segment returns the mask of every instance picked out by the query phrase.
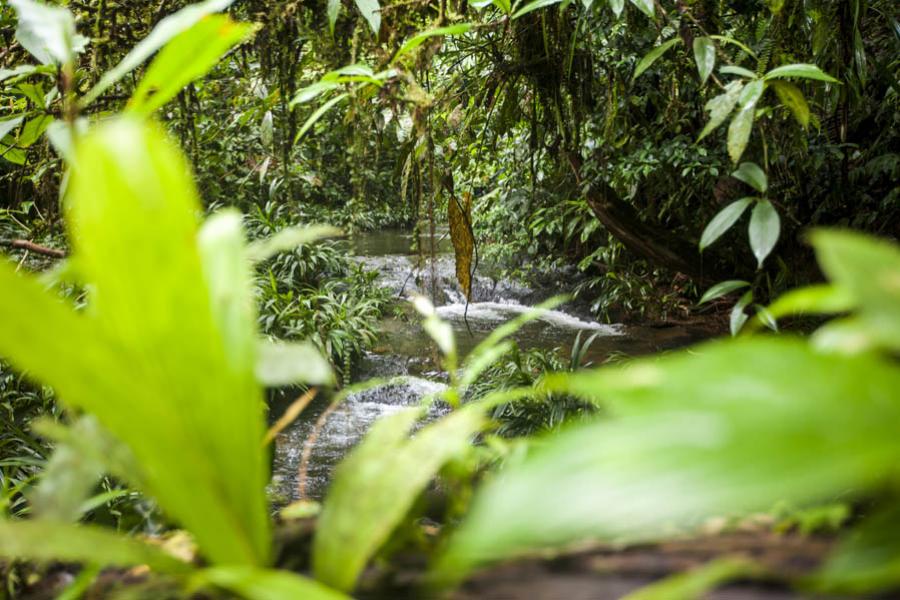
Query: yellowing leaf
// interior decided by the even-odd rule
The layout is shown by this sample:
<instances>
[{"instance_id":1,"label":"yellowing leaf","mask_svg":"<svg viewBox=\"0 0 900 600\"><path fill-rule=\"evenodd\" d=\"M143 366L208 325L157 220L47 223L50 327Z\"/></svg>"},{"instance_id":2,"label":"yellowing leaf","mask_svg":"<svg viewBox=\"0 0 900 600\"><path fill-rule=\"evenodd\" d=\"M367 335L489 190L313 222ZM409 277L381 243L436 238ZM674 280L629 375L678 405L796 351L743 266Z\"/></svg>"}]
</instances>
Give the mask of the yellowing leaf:
<instances>
[{"instance_id":1,"label":"yellowing leaf","mask_svg":"<svg viewBox=\"0 0 900 600\"><path fill-rule=\"evenodd\" d=\"M463 195L462 204L454 194L448 201L448 214L451 239L455 250L456 272L457 279L467 299L471 301L473 268L475 248L475 242L471 224L472 202L472 195L466 191Z\"/></svg>"}]
</instances>

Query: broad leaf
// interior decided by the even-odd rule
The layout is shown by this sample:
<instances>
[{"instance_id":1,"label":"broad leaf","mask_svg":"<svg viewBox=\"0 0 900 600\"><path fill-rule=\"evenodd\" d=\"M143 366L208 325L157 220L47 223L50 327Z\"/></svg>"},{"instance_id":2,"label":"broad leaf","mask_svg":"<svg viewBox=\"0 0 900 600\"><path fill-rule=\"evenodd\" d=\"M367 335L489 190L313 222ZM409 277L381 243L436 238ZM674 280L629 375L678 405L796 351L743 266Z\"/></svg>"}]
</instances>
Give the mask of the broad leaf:
<instances>
[{"instance_id":1,"label":"broad leaf","mask_svg":"<svg viewBox=\"0 0 900 600\"><path fill-rule=\"evenodd\" d=\"M693 44L694 57L698 70L701 81L704 85L715 67L716 49L714 42L708 37L699 37L694 39Z\"/></svg>"},{"instance_id":2,"label":"broad leaf","mask_svg":"<svg viewBox=\"0 0 900 600\"><path fill-rule=\"evenodd\" d=\"M424 428L407 441L407 433L421 412L413 408L378 422L358 448L351 453L338 468L319 520L313 550L313 571L318 580L344 591L352 590L359 575L371 557L384 543L440 468L453 457L464 452L487 421L480 406L472 405L459 410Z\"/></svg>"},{"instance_id":3,"label":"broad leaf","mask_svg":"<svg viewBox=\"0 0 900 600\"><path fill-rule=\"evenodd\" d=\"M732 173L733 177L749 185L762 194L767 191L767 177L765 173L756 163L750 162L745 162L740 164L737 170Z\"/></svg>"},{"instance_id":4,"label":"broad leaf","mask_svg":"<svg viewBox=\"0 0 900 600\"><path fill-rule=\"evenodd\" d=\"M620 17L624 9L624 0L609 0L609 5L614 14L617 18Z\"/></svg>"},{"instance_id":5,"label":"broad leaf","mask_svg":"<svg viewBox=\"0 0 900 600\"><path fill-rule=\"evenodd\" d=\"M703 231L699 245L701 251L713 243L734 225L734 224L742 215L746 209L754 200L753 198L742 198L726 206L718 213L713 218Z\"/></svg>"},{"instance_id":6,"label":"broad leaf","mask_svg":"<svg viewBox=\"0 0 900 600\"><path fill-rule=\"evenodd\" d=\"M801 90L793 84L785 81L776 80L771 82L782 105L789 109L800 125L805 128L808 127L810 116L810 108Z\"/></svg>"},{"instance_id":7,"label":"broad leaf","mask_svg":"<svg viewBox=\"0 0 900 600\"><path fill-rule=\"evenodd\" d=\"M354 0L358 9L370 26L377 38L380 29L381 17L381 8L378 0Z\"/></svg>"},{"instance_id":8,"label":"broad leaf","mask_svg":"<svg viewBox=\"0 0 900 600\"><path fill-rule=\"evenodd\" d=\"M31 0L8 0L16 11L18 19L16 38L23 47L43 64L65 64L71 62L76 54L83 51L88 41L85 37L77 34L73 14L64 7L52 6Z\"/></svg>"},{"instance_id":9,"label":"broad leaf","mask_svg":"<svg viewBox=\"0 0 900 600\"><path fill-rule=\"evenodd\" d=\"M776 209L768 200L759 200L752 211L749 227L749 238L751 248L758 262L758 267L762 266L763 262L773 249L778 240L780 233L780 219Z\"/></svg>"},{"instance_id":10,"label":"broad leaf","mask_svg":"<svg viewBox=\"0 0 900 600\"><path fill-rule=\"evenodd\" d=\"M900 261L900 251L896 246L883 241L877 241L856 233L837 231L816 231L811 237L821 267L832 282L844 288L860 308L859 317L882 344L895 349L900 347Z\"/></svg>"},{"instance_id":11,"label":"broad leaf","mask_svg":"<svg viewBox=\"0 0 900 600\"><path fill-rule=\"evenodd\" d=\"M451 538L438 572L449 580L459 579L474 566L540 548L559 547L583 540L646 540L679 534L712 515L739 515L766 509L782 498L800 504L879 485L897 462L895 425L900 415L900 403L889 401L884 390L900 389L900 373L893 364L870 355L847 358L818 354L800 339L752 337L704 345L682 353L571 375L557 375L546 380L545 389L573 393L603 405L614 418L578 426L546 440L523 461L507 467L480 489L463 524Z\"/></svg>"},{"instance_id":12,"label":"broad leaf","mask_svg":"<svg viewBox=\"0 0 900 600\"><path fill-rule=\"evenodd\" d=\"M728 128L727 149L730 157L735 164L739 161L749 141L754 119L755 109L752 105L751 107L741 109L733 118Z\"/></svg>"},{"instance_id":13,"label":"broad leaf","mask_svg":"<svg viewBox=\"0 0 900 600\"><path fill-rule=\"evenodd\" d=\"M342 0L328 0L326 8L330 34L333 36L334 34L336 22L342 7Z\"/></svg>"},{"instance_id":14,"label":"broad leaf","mask_svg":"<svg viewBox=\"0 0 900 600\"><path fill-rule=\"evenodd\" d=\"M698 304L702 304L719 298L739 289L747 287L750 285L747 281L739 280L729 280L715 284L706 291L701 298Z\"/></svg>"},{"instance_id":15,"label":"broad leaf","mask_svg":"<svg viewBox=\"0 0 900 600\"><path fill-rule=\"evenodd\" d=\"M474 267L474 260L475 240L471 224L472 214L472 195L466 191L461 200L452 194L448 201L448 216L451 240L454 248L455 256L456 277L467 301L472 301L472 282Z\"/></svg>"},{"instance_id":16,"label":"broad leaf","mask_svg":"<svg viewBox=\"0 0 900 600\"><path fill-rule=\"evenodd\" d=\"M766 80L782 78L799 78L815 80L833 83L840 83L837 79L827 74L815 65L799 63L786 65L773 69L766 73L764 77Z\"/></svg>"},{"instance_id":17,"label":"broad leaf","mask_svg":"<svg viewBox=\"0 0 900 600\"><path fill-rule=\"evenodd\" d=\"M838 592L858 594L866 594L894 588L900 583L900 511L896 506L889 506L866 519L840 543L833 556L829 559L816 583L827 592Z\"/></svg>"},{"instance_id":18,"label":"broad leaf","mask_svg":"<svg viewBox=\"0 0 900 600\"><path fill-rule=\"evenodd\" d=\"M650 67L654 62L673 46L681 41L681 37L675 37L659 45L646 54L638 63L632 78L634 80Z\"/></svg>"},{"instance_id":19,"label":"broad leaf","mask_svg":"<svg viewBox=\"0 0 900 600\"><path fill-rule=\"evenodd\" d=\"M33 520L12 522L0 521L0 555L10 559L23 559L39 561L56 561L110 565L123 567L146 565L159 573L182 574L189 573L194 567L171 556L158 548L103 528L92 526L80 526L48 521Z\"/></svg>"},{"instance_id":20,"label":"broad leaf","mask_svg":"<svg viewBox=\"0 0 900 600\"><path fill-rule=\"evenodd\" d=\"M732 112L743 89L743 82L739 81L732 81L725 86L725 92L709 100L704 107L706 111L710 113L709 120L696 141L700 141L716 128L723 123Z\"/></svg>"},{"instance_id":21,"label":"broad leaf","mask_svg":"<svg viewBox=\"0 0 900 600\"><path fill-rule=\"evenodd\" d=\"M146 115L161 107L177 95L183 87L206 74L228 50L245 39L254 29L253 25L233 22L227 15L212 15L201 20L171 40L153 61L134 93L128 107L128 111Z\"/></svg>"},{"instance_id":22,"label":"broad leaf","mask_svg":"<svg viewBox=\"0 0 900 600\"><path fill-rule=\"evenodd\" d=\"M84 108L95 100L104 92L141 64L175 37L191 28L209 14L222 11L232 4L234 0L206 0L199 3L190 5L162 19L147 36L131 49L125 57L114 67L105 73L97 84L80 100L79 105Z\"/></svg>"}]
</instances>

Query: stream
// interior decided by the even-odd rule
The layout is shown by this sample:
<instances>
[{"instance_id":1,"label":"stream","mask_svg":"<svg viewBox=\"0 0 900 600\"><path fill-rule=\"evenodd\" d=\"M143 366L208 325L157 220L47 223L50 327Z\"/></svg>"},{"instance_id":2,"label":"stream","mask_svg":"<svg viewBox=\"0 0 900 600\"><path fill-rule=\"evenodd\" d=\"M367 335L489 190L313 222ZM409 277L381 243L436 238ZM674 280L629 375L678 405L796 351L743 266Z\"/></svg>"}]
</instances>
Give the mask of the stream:
<instances>
[{"instance_id":1,"label":"stream","mask_svg":"<svg viewBox=\"0 0 900 600\"><path fill-rule=\"evenodd\" d=\"M492 277L481 267L473 282L473 301L468 306L456 280L452 247L444 232L438 232L437 255L433 265L428 261L418 270L418 257L410 251L413 234L399 230L364 233L347 242L356 259L379 273L378 284L392 290L400 301L416 293L433 298L439 316L452 325L461 357L500 324L522 314L550 296L571 292L573 276L563 272L537 289L509 280ZM305 498L319 500L324 496L334 467L358 443L375 420L419 403L425 396L443 390L445 375L438 367L436 351L416 318L404 318L389 309L381 322L378 343L356 363L352 381L401 376L409 377L404 382L384 385L351 395L330 415L317 434L306 470ZM560 348L568 354L579 331L583 336L597 334L584 359L599 364L612 353L639 355L680 347L695 341L703 335L685 326L649 327L599 323L572 307L563 306L524 326L513 338L521 348ZM299 499L299 471L304 447L328 401L317 398L298 419L276 437L272 487L281 503ZM280 390L272 401L271 414L278 415L299 395L295 390ZM436 417L442 409L434 405L430 410Z\"/></svg>"}]
</instances>

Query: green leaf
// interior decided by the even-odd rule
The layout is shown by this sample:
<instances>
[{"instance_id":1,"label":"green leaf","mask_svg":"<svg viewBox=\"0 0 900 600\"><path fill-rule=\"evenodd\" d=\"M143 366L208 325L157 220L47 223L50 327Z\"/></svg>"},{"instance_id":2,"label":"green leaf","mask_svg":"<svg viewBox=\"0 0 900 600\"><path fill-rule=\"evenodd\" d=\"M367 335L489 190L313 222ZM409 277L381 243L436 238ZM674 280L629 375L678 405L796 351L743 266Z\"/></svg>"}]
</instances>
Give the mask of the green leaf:
<instances>
[{"instance_id":1,"label":"green leaf","mask_svg":"<svg viewBox=\"0 0 900 600\"><path fill-rule=\"evenodd\" d=\"M294 139L294 144L298 143L319 119L330 110L333 106L349 97L349 93L343 93L334 97L314 111L310 117L306 120Z\"/></svg>"},{"instance_id":2,"label":"green leaf","mask_svg":"<svg viewBox=\"0 0 900 600\"><path fill-rule=\"evenodd\" d=\"M789 109L795 118L802 127L807 128L810 120L810 108L801 90L793 84L785 81L776 80L771 82L782 105Z\"/></svg>"},{"instance_id":3,"label":"green leaf","mask_svg":"<svg viewBox=\"0 0 900 600\"><path fill-rule=\"evenodd\" d=\"M702 131L697 140L699 142L720 125L732 112L743 89L743 82L739 81L732 81L725 86L725 92L709 100L704 107L706 111L710 113L709 121Z\"/></svg>"},{"instance_id":4,"label":"green leaf","mask_svg":"<svg viewBox=\"0 0 900 600\"><path fill-rule=\"evenodd\" d=\"M762 574L761 568L749 560L742 558L725 557L717 559L686 572L678 573L642 588L623 597L622 600L693 600L704 597L710 592L723 584L736 579L745 579Z\"/></svg>"},{"instance_id":5,"label":"green leaf","mask_svg":"<svg viewBox=\"0 0 900 600\"><path fill-rule=\"evenodd\" d=\"M274 139L273 116L271 111L266 111L260 125L260 141L265 148L271 148Z\"/></svg>"},{"instance_id":6,"label":"green leaf","mask_svg":"<svg viewBox=\"0 0 900 600\"><path fill-rule=\"evenodd\" d=\"M514 20L534 11L542 8L560 3L562 0L532 0L512 15L511 19Z\"/></svg>"},{"instance_id":7,"label":"green leaf","mask_svg":"<svg viewBox=\"0 0 900 600\"><path fill-rule=\"evenodd\" d=\"M342 0L328 0L326 9L329 26L329 31L332 36L334 36L335 26L342 7Z\"/></svg>"},{"instance_id":8,"label":"green leaf","mask_svg":"<svg viewBox=\"0 0 900 600\"><path fill-rule=\"evenodd\" d=\"M635 69L632 79L633 81L651 66L662 55L673 46L681 41L681 37L675 37L659 45L649 52L640 60Z\"/></svg>"},{"instance_id":9,"label":"green leaf","mask_svg":"<svg viewBox=\"0 0 900 600\"><path fill-rule=\"evenodd\" d=\"M860 306L859 317L879 342L890 348L900 348L900 274L900 251L895 244L877 240L860 234L842 231L818 230L811 237L821 267L831 281L845 289L856 305Z\"/></svg>"},{"instance_id":10,"label":"green leaf","mask_svg":"<svg viewBox=\"0 0 900 600\"><path fill-rule=\"evenodd\" d=\"M472 26L471 22L432 29L418 33L407 40L400 48L397 52L392 62L397 60L400 57L410 52L432 37L441 36L450 36L461 35L469 31Z\"/></svg>"},{"instance_id":11,"label":"green leaf","mask_svg":"<svg viewBox=\"0 0 900 600\"><path fill-rule=\"evenodd\" d=\"M872 356L838 357L816 353L805 341L782 336L741 338L702 345L688 351L575 374L559 374L546 378L544 389L578 395L603 406L613 417L577 426L542 441L524 460L508 466L480 488L464 521L452 537L437 569L448 581L461 578L475 566L542 548L558 548L585 540L636 541L682 535L711 515L740 515L770 508L779 499L801 504L856 490L861 491L880 485L897 461L896 432L900 403L889 401L884 390L900 389L900 371L891 362Z\"/></svg>"},{"instance_id":12,"label":"green leaf","mask_svg":"<svg viewBox=\"0 0 900 600\"><path fill-rule=\"evenodd\" d=\"M340 87L340 83L335 81L320 81L303 88L299 91L291 101L290 106L292 107L297 104L305 103L314 99L320 95L326 92Z\"/></svg>"},{"instance_id":13,"label":"green leaf","mask_svg":"<svg viewBox=\"0 0 900 600\"><path fill-rule=\"evenodd\" d=\"M128 106L129 112L145 115L150 114L176 96L183 87L207 74L228 50L247 38L254 30L253 24L235 23L226 15L212 15L204 18L172 39L155 58L132 96Z\"/></svg>"},{"instance_id":14,"label":"green leaf","mask_svg":"<svg viewBox=\"0 0 900 600\"><path fill-rule=\"evenodd\" d=\"M752 291L748 291L743 295L733 307L729 319L729 324L730 334L733 336L737 336L746 322L748 318L745 312L746 307L753 301L753 295Z\"/></svg>"},{"instance_id":15,"label":"green leaf","mask_svg":"<svg viewBox=\"0 0 900 600\"><path fill-rule=\"evenodd\" d=\"M742 198L726 206L718 213L713 218L703 231L699 245L701 251L713 243L734 225L734 224L742 215L746 209L754 200L753 198Z\"/></svg>"},{"instance_id":16,"label":"green leaf","mask_svg":"<svg viewBox=\"0 0 900 600\"><path fill-rule=\"evenodd\" d=\"M44 561L55 561L86 563L99 563L104 565L124 567L146 565L159 573L180 574L189 573L194 567L153 546L100 527L71 525L57 522L33 520L12 522L0 520L0 554L8 559Z\"/></svg>"},{"instance_id":17,"label":"green leaf","mask_svg":"<svg viewBox=\"0 0 900 600\"><path fill-rule=\"evenodd\" d=\"M342 230L330 226L322 225L305 225L294 227L289 227L279 231L269 238L252 242L248 248L248 257L253 262L262 262L281 252L290 251L300 246L313 243L319 240L342 235Z\"/></svg>"},{"instance_id":18,"label":"green leaf","mask_svg":"<svg viewBox=\"0 0 900 600\"><path fill-rule=\"evenodd\" d=\"M752 129L754 118L755 108L751 106L750 108L743 108L736 114L729 125L727 143L727 149L730 157L735 164L739 161L749 141Z\"/></svg>"},{"instance_id":19,"label":"green leaf","mask_svg":"<svg viewBox=\"0 0 900 600\"><path fill-rule=\"evenodd\" d=\"M380 28L381 18L381 8L378 0L354 0L358 9L366 20L377 37Z\"/></svg>"},{"instance_id":20,"label":"green leaf","mask_svg":"<svg viewBox=\"0 0 900 600\"><path fill-rule=\"evenodd\" d=\"M215 563L263 564L269 554L269 526L264 488L268 479L266 459L260 443L264 434L262 394L254 376L254 349L242 341L237 352L229 342L246 338L247 313L237 310L238 325L226 328L229 313L217 305L211 285L223 279L205 272L197 237L199 202L184 156L156 127L125 118L107 123L79 141L66 209L78 269L91 291L85 317L78 317L59 306L54 317L44 316L36 331L51 326L53 333L29 332L43 340L53 336L81 340L75 349L59 352L60 341L44 349L54 360L40 360L18 342L6 347L0 337L0 350L55 388L67 402L95 414L107 430L130 448L141 467L146 490L169 515L192 532L205 555ZM28 303L0 312L22 321L36 309L34 296ZM17 297L27 298L25 282L19 280ZM249 290L232 290L238 299L248 297ZM128 402L123 402L123 390L128 390Z\"/></svg>"},{"instance_id":21,"label":"green leaf","mask_svg":"<svg viewBox=\"0 0 900 600\"><path fill-rule=\"evenodd\" d=\"M16 37L22 47L44 64L63 64L70 63L76 54L82 52L88 42L87 38L77 34L74 17L70 11L63 7L51 6L31 0L9 0L10 5L16 10L18 21Z\"/></svg>"},{"instance_id":22,"label":"green leaf","mask_svg":"<svg viewBox=\"0 0 900 600\"><path fill-rule=\"evenodd\" d=\"M708 36L715 40L727 44L735 45L747 54L755 59L757 56L748 46L741 42L735 39L728 36L718 35L712 35ZM750 77L755 77L755 74L751 74ZM723 71L724 73L724 66Z\"/></svg>"},{"instance_id":23,"label":"green leaf","mask_svg":"<svg viewBox=\"0 0 900 600\"><path fill-rule=\"evenodd\" d=\"M347 596L300 575L284 570L275 570L233 566L207 568L197 573L193 580L195 585L203 587L214 586L227 590L247 600L281 600L291 598L310 600L350 600Z\"/></svg>"},{"instance_id":24,"label":"green leaf","mask_svg":"<svg viewBox=\"0 0 900 600\"><path fill-rule=\"evenodd\" d=\"M651 18L655 18L655 9L654 0L629 0L634 5L646 15Z\"/></svg>"},{"instance_id":25,"label":"green leaf","mask_svg":"<svg viewBox=\"0 0 900 600\"><path fill-rule=\"evenodd\" d=\"M781 296L768 307L769 312L776 318L787 316L807 314L811 315L820 314L832 314L850 311L856 307L856 303L850 294L842 287L829 284L820 284L792 290Z\"/></svg>"},{"instance_id":26,"label":"green leaf","mask_svg":"<svg viewBox=\"0 0 900 600\"><path fill-rule=\"evenodd\" d=\"M767 200L759 200L752 211L749 227L749 238L751 248L758 262L758 269L762 266L765 259L771 252L778 240L780 233L780 218L774 206Z\"/></svg>"},{"instance_id":27,"label":"green leaf","mask_svg":"<svg viewBox=\"0 0 900 600\"><path fill-rule=\"evenodd\" d=\"M748 69L739 66L731 65L724 65L719 69L720 73L726 74L737 75L749 79L756 79L756 73Z\"/></svg>"},{"instance_id":28,"label":"green leaf","mask_svg":"<svg viewBox=\"0 0 900 600\"><path fill-rule=\"evenodd\" d=\"M79 102L80 108L85 108L110 87L136 68L171 40L180 34L188 30L209 14L222 11L232 4L234 0L205 0L205 1L190 5L162 19L144 39L132 48L124 58L114 67L105 73L97 84L83 96Z\"/></svg>"},{"instance_id":29,"label":"green leaf","mask_svg":"<svg viewBox=\"0 0 900 600\"><path fill-rule=\"evenodd\" d=\"M712 72L715 65L716 53L716 48L714 42L708 37L699 37L694 39L693 46L694 56L702 84L704 85Z\"/></svg>"},{"instance_id":30,"label":"green leaf","mask_svg":"<svg viewBox=\"0 0 900 600\"><path fill-rule=\"evenodd\" d=\"M767 177L764 171L754 162L745 162L740 164L737 170L732 173L733 177L749 185L762 194L767 191Z\"/></svg>"},{"instance_id":31,"label":"green leaf","mask_svg":"<svg viewBox=\"0 0 900 600\"><path fill-rule=\"evenodd\" d=\"M0 140L17 128L23 121L24 117L21 116L10 119L0 121Z\"/></svg>"},{"instance_id":32,"label":"green leaf","mask_svg":"<svg viewBox=\"0 0 900 600\"><path fill-rule=\"evenodd\" d=\"M368 561L387 540L439 469L450 459L464 452L470 447L472 439L487 422L481 406L469 405L422 429L410 441L406 439L407 433L422 411L415 409L407 410L377 422L360 446L339 465L319 519L313 547L313 571L317 579L340 590L350 592Z\"/></svg>"},{"instance_id":33,"label":"green leaf","mask_svg":"<svg viewBox=\"0 0 900 600\"><path fill-rule=\"evenodd\" d=\"M802 78L840 84L840 81L822 71L817 65L799 63L786 65L773 69L765 74L764 79L768 80L782 78Z\"/></svg>"},{"instance_id":34,"label":"green leaf","mask_svg":"<svg viewBox=\"0 0 900 600\"><path fill-rule=\"evenodd\" d=\"M317 385L334 384L334 377L329 363L314 345L308 342L297 343L275 342L261 343L259 350L259 358L256 369L256 375L261 384L270 387L275 387L298 384Z\"/></svg>"},{"instance_id":35,"label":"green leaf","mask_svg":"<svg viewBox=\"0 0 900 600\"><path fill-rule=\"evenodd\" d=\"M895 588L900 581L900 538L897 534L900 529L900 510L895 506L887 506L866 519L853 531L843 539L825 565L821 573L815 580L816 587L826 592L835 593L867 594Z\"/></svg>"},{"instance_id":36,"label":"green leaf","mask_svg":"<svg viewBox=\"0 0 900 600\"><path fill-rule=\"evenodd\" d=\"M722 297L732 292L750 286L748 282L741 280L729 280L715 284L707 290L701 298L698 304L702 304Z\"/></svg>"},{"instance_id":37,"label":"green leaf","mask_svg":"<svg viewBox=\"0 0 900 600\"><path fill-rule=\"evenodd\" d=\"M24 148L28 148L37 142L46 130L55 120L51 115L45 114L41 114L27 121L24 125L18 137L17 146Z\"/></svg>"},{"instance_id":38,"label":"green leaf","mask_svg":"<svg viewBox=\"0 0 900 600\"><path fill-rule=\"evenodd\" d=\"M609 0L609 5L615 16L619 18L624 9L624 0Z\"/></svg>"}]
</instances>

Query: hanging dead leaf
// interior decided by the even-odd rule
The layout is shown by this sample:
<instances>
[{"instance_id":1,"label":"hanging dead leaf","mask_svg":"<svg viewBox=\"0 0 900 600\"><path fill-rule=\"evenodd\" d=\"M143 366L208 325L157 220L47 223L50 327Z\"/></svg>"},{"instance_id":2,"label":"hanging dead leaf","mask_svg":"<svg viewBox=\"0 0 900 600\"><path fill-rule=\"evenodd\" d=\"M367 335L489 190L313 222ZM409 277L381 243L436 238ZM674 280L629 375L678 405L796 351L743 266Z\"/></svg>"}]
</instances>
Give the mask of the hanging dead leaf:
<instances>
[{"instance_id":1,"label":"hanging dead leaf","mask_svg":"<svg viewBox=\"0 0 900 600\"><path fill-rule=\"evenodd\" d=\"M471 224L472 197L469 192L464 192L461 200L451 193L448 203L448 214L451 240L455 251L456 275L467 300L471 301L473 267L475 248L475 242Z\"/></svg>"}]
</instances>

